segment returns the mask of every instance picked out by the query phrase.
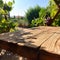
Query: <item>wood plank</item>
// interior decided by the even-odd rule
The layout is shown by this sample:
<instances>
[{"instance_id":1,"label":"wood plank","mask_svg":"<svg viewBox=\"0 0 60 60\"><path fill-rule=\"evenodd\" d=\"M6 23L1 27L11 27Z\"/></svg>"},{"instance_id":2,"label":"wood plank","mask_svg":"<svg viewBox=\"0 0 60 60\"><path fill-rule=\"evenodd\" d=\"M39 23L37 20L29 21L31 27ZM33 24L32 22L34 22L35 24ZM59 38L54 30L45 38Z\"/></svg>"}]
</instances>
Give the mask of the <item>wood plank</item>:
<instances>
[{"instance_id":1,"label":"wood plank","mask_svg":"<svg viewBox=\"0 0 60 60\"><path fill-rule=\"evenodd\" d=\"M59 37L60 38L60 34L54 34L51 38L48 39L44 44L42 44L42 47L45 47L44 50L46 49L47 51L50 51L52 53L60 54L60 53L57 53L57 51L55 51L55 48L56 48L55 44ZM57 49L56 50L57 50Z\"/></svg>"},{"instance_id":2,"label":"wood plank","mask_svg":"<svg viewBox=\"0 0 60 60\"><path fill-rule=\"evenodd\" d=\"M9 43L5 41L1 40L0 41L0 47L1 49L5 49L5 50L15 53L13 54L18 54L18 55L32 59L36 59L37 57L37 51L39 50L25 46L21 46L20 44L20 46L15 43L13 43L9 42ZM36 53L35 54L35 52L36 52ZM32 57L31 58L31 56L32 56Z\"/></svg>"},{"instance_id":3,"label":"wood plank","mask_svg":"<svg viewBox=\"0 0 60 60\"><path fill-rule=\"evenodd\" d=\"M56 40L58 40L59 37L60 37L60 27L48 27L46 26L44 27L44 26L40 26L35 28L28 28L26 29L26 28L21 28L21 29L19 29L19 31L16 32L11 32L11 33L2 33L2 34L0 34L0 39L5 40L5 41L12 42L12 43L17 43L18 45L21 45L21 46L27 46L27 47L38 48L42 44L42 47L45 47L44 50L46 50L50 52L53 50L53 52L58 54L54 49L55 48L54 45L55 45ZM43 44L42 43L43 43Z\"/></svg>"},{"instance_id":4,"label":"wood plank","mask_svg":"<svg viewBox=\"0 0 60 60\"><path fill-rule=\"evenodd\" d=\"M14 53L15 55L16 53L21 56L26 57L29 59L34 60L49 60L47 59L54 60L60 60L60 55L56 54L53 54L44 50L41 50L29 47L25 46L20 46L15 43L13 43L9 42L9 43L5 41L1 40L0 41L0 48L1 48ZM44 58L43 59L43 57L44 57Z\"/></svg>"}]
</instances>

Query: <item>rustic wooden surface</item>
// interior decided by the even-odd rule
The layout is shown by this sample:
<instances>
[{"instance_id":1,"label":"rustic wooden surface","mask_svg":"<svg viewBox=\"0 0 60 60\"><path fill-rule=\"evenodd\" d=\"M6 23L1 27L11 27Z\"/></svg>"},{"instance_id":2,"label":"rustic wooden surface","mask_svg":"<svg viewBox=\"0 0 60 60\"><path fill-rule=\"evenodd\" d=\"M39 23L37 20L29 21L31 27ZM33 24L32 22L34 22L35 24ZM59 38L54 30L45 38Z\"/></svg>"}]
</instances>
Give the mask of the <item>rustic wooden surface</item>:
<instances>
[{"instance_id":1,"label":"rustic wooden surface","mask_svg":"<svg viewBox=\"0 0 60 60\"><path fill-rule=\"evenodd\" d=\"M19 31L8 33L4 33L0 34L0 39L10 42L16 43L21 46L26 46L36 48L40 46L41 44L41 49L43 49L49 52L57 54L60 54L60 27L50 27L44 26L46 27L42 26L38 26L40 27L30 28L18 28Z\"/></svg>"}]
</instances>

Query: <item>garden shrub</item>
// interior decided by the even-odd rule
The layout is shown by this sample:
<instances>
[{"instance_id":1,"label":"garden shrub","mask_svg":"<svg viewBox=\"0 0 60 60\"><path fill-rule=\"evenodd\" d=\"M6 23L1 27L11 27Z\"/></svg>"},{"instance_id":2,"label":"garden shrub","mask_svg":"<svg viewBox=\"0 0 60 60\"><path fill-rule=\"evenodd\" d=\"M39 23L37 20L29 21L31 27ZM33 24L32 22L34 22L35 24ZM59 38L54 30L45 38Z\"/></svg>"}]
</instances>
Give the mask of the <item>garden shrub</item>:
<instances>
[{"instance_id":1,"label":"garden shrub","mask_svg":"<svg viewBox=\"0 0 60 60\"><path fill-rule=\"evenodd\" d=\"M31 27L41 26L44 25L43 20L43 19L38 18L34 20L33 19L31 23Z\"/></svg>"},{"instance_id":2,"label":"garden shrub","mask_svg":"<svg viewBox=\"0 0 60 60\"><path fill-rule=\"evenodd\" d=\"M18 24L9 20L2 19L0 22L0 33L9 32L11 28L12 29L14 30L17 25Z\"/></svg>"}]
</instances>

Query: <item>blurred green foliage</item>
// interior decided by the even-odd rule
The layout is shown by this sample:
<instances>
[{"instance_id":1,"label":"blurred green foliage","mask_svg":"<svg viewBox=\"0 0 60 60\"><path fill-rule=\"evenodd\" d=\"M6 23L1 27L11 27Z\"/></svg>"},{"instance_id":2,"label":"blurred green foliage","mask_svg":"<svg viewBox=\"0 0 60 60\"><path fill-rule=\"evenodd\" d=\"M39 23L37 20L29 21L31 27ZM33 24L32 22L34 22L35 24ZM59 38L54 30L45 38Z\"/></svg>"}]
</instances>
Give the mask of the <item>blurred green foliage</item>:
<instances>
[{"instance_id":1,"label":"blurred green foliage","mask_svg":"<svg viewBox=\"0 0 60 60\"><path fill-rule=\"evenodd\" d=\"M12 29L13 31L16 25L17 27L17 23L12 21L12 20L9 19L9 14L12 9L13 2L8 1L10 2L6 3L4 3L3 0L0 0L0 4L1 2L0 7L0 33L9 32L10 31L11 33Z\"/></svg>"},{"instance_id":2,"label":"blurred green foliage","mask_svg":"<svg viewBox=\"0 0 60 60\"><path fill-rule=\"evenodd\" d=\"M57 12L58 10L58 8L54 1L55 0L50 0L48 6L44 8L45 7L42 7L38 6L38 5L32 8L32 7L29 8L26 13L25 17L19 18L20 17L16 18L15 16L12 18L10 18L10 12L13 8L13 4L15 3L14 0L12 1L14 2L10 2L10 0L8 3L4 3L3 0L0 0L0 33L9 32L15 31L15 27L17 26L22 27L33 27L40 26L44 26L46 22L46 15L50 16L53 20L53 18ZM56 18L51 25L52 26L60 26L60 13Z\"/></svg>"},{"instance_id":3,"label":"blurred green foliage","mask_svg":"<svg viewBox=\"0 0 60 60\"><path fill-rule=\"evenodd\" d=\"M17 24L16 23L9 20L8 21L4 19L3 18L0 22L0 33L9 32L11 28L12 29L14 30L14 29Z\"/></svg>"},{"instance_id":4,"label":"blurred green foliage","mask_svg":"<svg viewBox=\"0 0 60 60\"><path fill-rule=\"evenodd\" d=\"M50 19L53 19L56 14L58 10L59 9L54 1L55 0L50 0L48 6L45 8L40 7L38 6L33 8L29 8L27 11L26 16L27 19L30 24L29 27L33 27L37 26L42 25L44 26L46 22L46 15L52 18ZM54 21L52 22L51 26L60 26L60 13L59 15L55 17ZM37 12L36 13L36 11L37 11Z\"/></svg>"},{"instance_id":5,"label":"blurred green foliage","mask_svg":"<svg viewBox=\"0 0 60 60\"><path fill-rule=\"evenodd\" d=\"M32 20L30 27L34 27L41 26L44 24L43 21L43 19L38 18L34 20Z\"/></svg>"},{"instance_id":6,"label":"blurred green foliage","mask_svg":"<svg viewBox=\"0 0 60 60\"><path fill-rule=\"evenodd\" d=\"M39 16L40 7L38 5L33 8L29 8L26 13L26 16L25 16L29 23L30 24L32 23L30 22L34 19L38 18Z\"/></svg>"},{"instance_id":7,"label":"blurred green foliage","mask_svg":"<svg viewBox=\"0 0 60 60\"><path fill-rule=\"evenodd\" d=\"M50 13L51 18L53 19L57 12L59 8L58 7L54 1L55 0L50 0L49 2L48 9ZM55 19L52 24L52 26L60 26L60 14L58 14L55 18Z\"/></svg>"}]
</instances>

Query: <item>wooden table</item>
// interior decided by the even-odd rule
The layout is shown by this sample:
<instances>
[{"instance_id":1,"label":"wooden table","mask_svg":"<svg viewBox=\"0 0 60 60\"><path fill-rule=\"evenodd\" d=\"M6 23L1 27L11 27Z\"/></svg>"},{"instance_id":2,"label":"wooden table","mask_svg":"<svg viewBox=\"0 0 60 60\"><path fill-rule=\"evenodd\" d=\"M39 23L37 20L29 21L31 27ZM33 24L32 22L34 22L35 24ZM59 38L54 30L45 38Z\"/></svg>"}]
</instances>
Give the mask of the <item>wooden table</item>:
<instances>
[{"instance_id":1,"label":"wooden table","mask_svg":"<svg viewBox=\"0 0 60 60\"><path fill-rule=\"evenodd\" d=\"M0 34L0 48L5 49L14 53L16 53L24 57L26 57L32 60L36 60L34 59L38 60L37 58L39 58L39 60L43 60L45 59L41 58L42 55L47 55L45 57L47 58L44 60L49 60L47 57L48 56L51 58L50 56L54 57L56 60L59 60L60 58L60 27L52 27L42 26L38 26L40 27L30 28L18 28L18 31L14 32L4 33ZM52 60L54 59L49 59Z\"/></svg>"}]
</instances>

